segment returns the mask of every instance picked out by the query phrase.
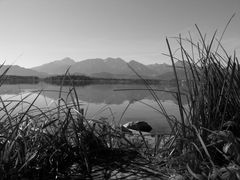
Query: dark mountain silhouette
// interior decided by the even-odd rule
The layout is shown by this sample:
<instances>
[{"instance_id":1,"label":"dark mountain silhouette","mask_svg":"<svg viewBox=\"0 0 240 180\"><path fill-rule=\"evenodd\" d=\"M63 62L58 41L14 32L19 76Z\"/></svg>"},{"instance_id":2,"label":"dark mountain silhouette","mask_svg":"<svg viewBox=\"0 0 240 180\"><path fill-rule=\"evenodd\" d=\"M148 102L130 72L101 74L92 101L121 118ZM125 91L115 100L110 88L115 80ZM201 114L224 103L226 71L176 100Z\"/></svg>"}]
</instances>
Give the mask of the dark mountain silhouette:
<instances>
[{"instance_id":1,"label":"dark mountain silhouette","mask_svg":"<svg viewBox=\"0 0 240 180\"><path fill-rule=\"evenodd\" d=\"M40 72L34 70L21 67L17 65L12 65L8 71L6 75L22 76L33 76L44 77L48 76L48 74ZM10 65L3 65L0 69L0 74L3 74L7 68L9 68Z\"/></svg>"},{"instance_id":2,"label":"dark mountain silhouette","mask_svg":"<svg viewBox=\"0 0 240 180\"><path fill-rule=\"evenodd\" d=\"M61 60L57 60L46 64L43 64L43 65L32 68L31 69L36 71L50 74L64 74L68 68L72 65L76 63L74 60L68 57L65 58Z\"/></svg>"},{"instance_id":3,"label":"dark mountain silhouette","mask_svg":"<svg viewBox=\"0 0 240 180\"><path fill-rule=\"evenodd\" d=\"M178 61L175 63L176 73L177 71L177 76L179 80L184 80L186 79L186 75L185 73L187 73L189 79L192 79L193 78L192 74L190 70L190 65L187 63L185 63L186 71L187 72L185 72L184 65L182 61ZM172 66L168 66L171 68L170 71L168 71L164 73L159 75L158 78L158 79L170 81L168 80L175 80L175 75L173 69L173 67Z\"/></svg>"},{"instance_id":4,"label":"dark mountain silhouette","mask_svg":"<svg viewBox=\"0 0 240 180\"><path fill-rule=\"evenodd\" d=\"M122 74L126 76L136 76L135 73L128 67L130 66L143 76L152 76L156 75L156 73L144 65L135 61L131 61L127 63L123 60L120 58L108 58L106 59L89 59L75 63L74 66L71 67L70 72L73 73L77 73L75 72L82 73L88 75L105 74L119 75Z\"/></svg>"},{"instance_id":5,"label":"dark mountain silhouette","mask_svg":"<svg viewBox=\"0 0 240 180\"><path fill-rule=\"evenodd\" d=\"M153 64L147 65L148 68L158 73L158 75L163 74L167 72L172 72L172 70L173 70L171 65L165 63L161 64L158 64L157 63Z\"/></svg>"},{"instance_id":6,"label":"dark mountain silhouette","mask_svg":"<svg viewBox=\"0 0 240 180\"><path fill-rule=\"evenodd\" d=\"M136 61L133 60L129 62L129 66L130 66L138 73L143 76L147 76L151 77L151 76L153 77L157 75L158 75L158 71L156 71L152 69L151 69L147 66L140 63Z\"/></svg>"},{"instance_id":7,"label":"dark mountain silhouette","mask_svg":"<svg viewBox=\"0 0 240 180\"><path fill-rule=\"evenodd\" d=\"M94 59L88 59L81 61L75 61L69 58L64 58L64 59L45 64L37 67L31 68L40 72L44 72L53 75L60 74L64 74L70 66L69 72L72 74L81 74L89 76L103 78L124 79L128 78L132 79L134 78L138 78L131 68L133 69L140 75L144 78L152 79L159 78L157 79L170 80L174 78L172 66L167 64L157 64L145 65L133 60L128 63L123 60L124 59L118 58L110 58L102 59L98 58ZM183 74L182 72L183 68L182 62L176 62L177 71L179 71L180 79L182 79Z\"/></svg>"},{"instance_id":8,"label":"dark mountain silhouette","mask_svg":"<svg viewBox=\"0 0 240 180\"><path fill-rule=\"evenodd\" d=\"M135 76L135 73L128 67L130 66L137 72L141 75L143 76L147 76L152 77L158 75L158 72L157 72L149 67L138 62L133 60L128 63L126 63L123 59L119 58L112 58L102 59L98 58L94 59L89 59L77 62L69 58L65 58L62 60L60 60L49 63L37 67L31 68L40 72L44 72L50 74L64 74L69 66L70 68L69 72L73 74L77 74L94 75L103 73L107 74L107 73L115 75L119 74L123 74L127 76Z\"/></svg>"},{"instance_id":9,"label":"dark mountain silhouette","mask_svg":"<svg viewBox=\"0 0 240 180\"><path fill-rule=\"evenodd\" d=\"M114 58L101 59L97 58L99 59L89 59L75 63L74 66L71 67L70 72L73 73L77 72L89 75L96 73L103 73L101 72L116 74L125 74L128 69L127 65L124 60L123 60L119 58L114 59Z\"/></svg>"},{"instance_id":10,"label":"dark mountain silhouette","mask_svg":"<svg viewBox=\"0 0 240 180\"><path fill-rule=\"evenodd\" d=\"M166 81L175 80L175 75L173 71L168 71L170 72L166 72L158 76L157 79L166 80ZM184 69L177 69L177 75L179 80L182 80L186 79L185 74L185 73Z\"/></svg>"}]
</instances>

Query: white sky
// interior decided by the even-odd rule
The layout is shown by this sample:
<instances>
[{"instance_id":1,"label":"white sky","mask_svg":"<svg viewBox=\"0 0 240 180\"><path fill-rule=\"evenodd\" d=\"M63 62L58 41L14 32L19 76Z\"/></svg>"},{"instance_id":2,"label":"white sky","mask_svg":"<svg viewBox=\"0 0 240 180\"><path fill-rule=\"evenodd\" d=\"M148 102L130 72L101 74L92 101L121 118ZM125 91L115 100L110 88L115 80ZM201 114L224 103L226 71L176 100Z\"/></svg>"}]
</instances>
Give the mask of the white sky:
<instances>
[{"instance_id":1,"label":"white sky","mask_svg":"<svg viewBox=\"0 0 240 180\"><path fill-rule=\"evenodd\" d=\"M240 0L0 0L0 62L4 61L8 64L14 63L24 67L31 67L66 57L70 57L78 61L90 58L120 57L128 61L133 59L145 64L169 62L168 58L165 57L160 53L167 52L165 40L166 36L176 36L180 33L186 33L188 30L195 31L194 24L198 24L202 31L212 34L216 28L220 33L224 28L231 15L235 12L237 13L225 35L223 43L231 50L236 49L238 53L240 49Z\"/></svg>"}]
</instances>

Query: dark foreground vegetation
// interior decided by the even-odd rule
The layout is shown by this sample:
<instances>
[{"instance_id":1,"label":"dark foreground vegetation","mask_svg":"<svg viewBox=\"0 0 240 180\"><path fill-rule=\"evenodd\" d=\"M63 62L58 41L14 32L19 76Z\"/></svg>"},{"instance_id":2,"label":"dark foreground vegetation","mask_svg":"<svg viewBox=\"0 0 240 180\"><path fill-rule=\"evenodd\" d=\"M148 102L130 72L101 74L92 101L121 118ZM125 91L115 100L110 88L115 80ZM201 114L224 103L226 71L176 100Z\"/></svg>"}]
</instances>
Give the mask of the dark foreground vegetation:
<instances>
[{"instance_id":1,"label":"dark foreground vegetation","mask_svg":"<svg viewBox=\"0 0 240 180\"><path fill-rule=\"evenodd\" d=\"M20 113L12 113L25 99L11 106L12 101L1 100L0 147L0 169L1 179L128 179L141 179L147 177L172 180L195 179L199 180L210 179L240 179L240 99L240 64L234 52L230 57L225 51L215 33L212 38L207 40L197 27L199 34L200 42L194 42L191 37L187 38L175 38L179 45L179 56L173 56L168 39L166 39L169 50L169 56L173 64L174 72L177 72L174 63L175 59L182 61L186 79L186 86L184 90L180 89L176 73L177 92L171 92L177 98L181 117L180 120L167 114L151 86L145 80L146 89L151 93L159 107L159 112L165 116L171 128L171 135L155 135L155 140L151 141L152 137L141 132L137 132L131 135L116 122L111 122L106 119L86 119L81 109L81 105L76 94L73 81L70 81L72 88L68 93L67 99L61 99L62 90L60 86L58 106L53 109L40 109L34 106L34 102L38 97L30 104L28 109ZM187 96L189 106L182 106L182 96Z\"/></svg>"}]
</instances>

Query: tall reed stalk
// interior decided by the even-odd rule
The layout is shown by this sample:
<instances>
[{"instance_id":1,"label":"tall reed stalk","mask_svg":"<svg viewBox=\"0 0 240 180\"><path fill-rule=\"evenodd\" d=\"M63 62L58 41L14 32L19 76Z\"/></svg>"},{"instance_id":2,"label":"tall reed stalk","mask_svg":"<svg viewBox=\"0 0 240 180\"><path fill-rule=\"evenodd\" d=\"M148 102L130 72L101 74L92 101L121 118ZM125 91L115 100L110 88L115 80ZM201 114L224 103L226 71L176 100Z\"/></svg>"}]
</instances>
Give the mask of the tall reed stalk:
<instances>
[{"instance_id":1,"label":"tall reed stalk","mask_svg":"<svg viewBox=\"0 0 240 180\"><path fill-rule=\"evenodd\" d=\"M173 70L176 81L178 94L177 98L181 117L181 126L182 134L179 138L182 143L180 154L184 157L191 154L192 157L186 163L187 170L195 179L222 178L223 174L228 177L240 177L239 165L240 161L240 134L238 129L240 128L240 115L239 111L240 105L240 98L239 94L240 90L240 65L235 51L231 57L222 46L221 41L223 34L220 36L220 40L217 39L217 32L216 30L209 42L201 32L197 24L196 27L200 40L194 42L190 33L188 38L183 38L180 36L175 39L178 42L180 55L176 57L172 56L172 51L168 38L166 40L169 51L169 56L173 65ZM181 101L181 88L178 76L178 71L184 71L185 75L184 82L187 93L188 105L184 107ZM182 62L182 67L176 68L174 64L176 59ZM232 170L232 165L235 165L236 169ZM185 116L183 112L188 112ZM231 169L227 174L227 169ZM227 30L225 28L223 33Z\"/></svg>"}]
</instances>

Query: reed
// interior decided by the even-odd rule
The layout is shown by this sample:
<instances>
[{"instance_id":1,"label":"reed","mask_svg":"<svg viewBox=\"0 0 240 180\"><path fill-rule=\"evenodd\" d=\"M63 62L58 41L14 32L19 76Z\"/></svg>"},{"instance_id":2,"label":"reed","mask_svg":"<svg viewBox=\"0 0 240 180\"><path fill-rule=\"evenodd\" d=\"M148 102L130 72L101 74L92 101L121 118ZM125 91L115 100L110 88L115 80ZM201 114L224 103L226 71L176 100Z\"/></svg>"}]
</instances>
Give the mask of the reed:
<instances>
[{"instance_id":1,"label":"reed","mask_svg":"<svg viewBox=\"0 0 240 180\"><path fill-rule=\"evenodd\" d=\"M184 107L181 102L181 94L180 85L177 83L178 96L177 98L181 115L178 138L180 142L180 146L175 146L179 156L172 159L179 158L187 158L182 168L186 169L188 173L183 175L189 177L191 176L196 179L239 179L240 171L239 162L240 158L240 134L238 130L240 128L239 113L240 104L239 93L240 88L239 79L240 65L235 51L231 57L226 51L221 44L222 34L219 41L216 36L217 30L213 35L209 43L196 24L196 28L199 35L199 41L193 41L191 36L184 39L180 36L175 39L179 45L180 56L176 57L172 56L172 50L168 39L166 39L169 51L169 56L172 62L177 82L177 68L173 65L176 59L180 60L185 73L187 97L188 101L188 107ZM188 46L184 46L184 42L188 44ZM180 175L183 172L179 171Z\"/></svg>"},{"instance_id":2,"label":"reed","mask_svg":"<svg viewBox=\"0 0 240 180\"><path fill-rule=\"evenodd\" d=\"M74 83L70 80L72 87L68 93L62 90L63 82L60 87L59 94L55 107L42 108L38 107L34 104L38 97L44 93L44 90L36 91L27 95L20 100L4 100L0 98L1 103L0 140L0 169L1 179L64 179L68 178L73 179L116 179L130 177L138 178L153 176L161 177L166 175L160 171L154 171L149 167L150 161L147 157L147 152L150 152L147 141L144 135L139 134L132 137L128 137L121 127L106 120L102 119L88 119L84 116L79 99L77 95ZM34 100L30 103L26 99L34 94ZM63 93L67 93L66 99L61 98ZM67 70L65 77L70 78ZM24 104L24 109L19 109Z\"/></svg>"}]
</instances>

